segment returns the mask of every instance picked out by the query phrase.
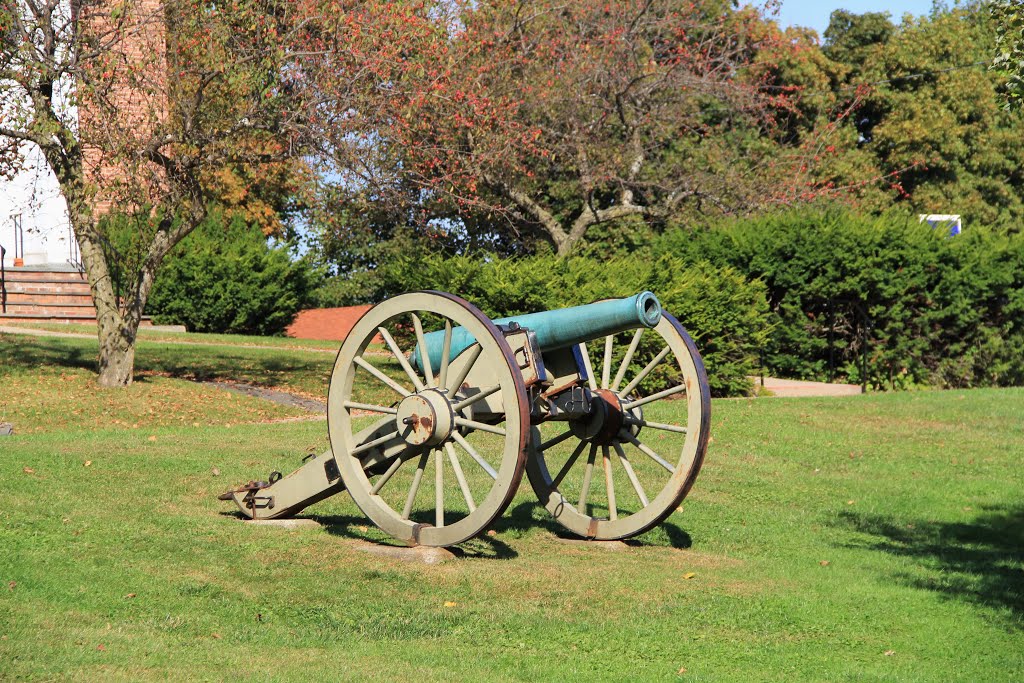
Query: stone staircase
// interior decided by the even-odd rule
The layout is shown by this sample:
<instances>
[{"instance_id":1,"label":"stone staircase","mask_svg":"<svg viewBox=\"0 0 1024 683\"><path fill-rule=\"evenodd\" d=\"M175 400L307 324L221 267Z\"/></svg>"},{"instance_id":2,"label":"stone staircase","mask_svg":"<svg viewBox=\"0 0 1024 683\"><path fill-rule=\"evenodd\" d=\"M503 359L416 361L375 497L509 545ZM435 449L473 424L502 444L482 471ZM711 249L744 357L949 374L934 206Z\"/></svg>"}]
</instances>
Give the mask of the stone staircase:
<instances>
[{"instance_id":1,"label":"stone staircase","mask_svg":"<svg viewBox=\"0 0 1024 683\"><path fill-rule=\"evenodd\" d=\"M30 323L34 322L53 323L87 323L96 321L96 311L91 298L89 287L84 275L72 266L48 265L44 266L28 266L6 267L0 295L0 323Z\"/></svg>"},{"instance_id":2,"label":"stone staircase","mask_svg":"<svg viewBox=\"0 0 1024 683\"><path fill-rule=\"evenodd\" d=\"M84 274L73 265L58 265L4 267L0 287L0 323L96 323L96 310L93 304L88 283ZM152 326L152 319L144 315L139 326L147 327Z\"/></svg>"}]
</instances>

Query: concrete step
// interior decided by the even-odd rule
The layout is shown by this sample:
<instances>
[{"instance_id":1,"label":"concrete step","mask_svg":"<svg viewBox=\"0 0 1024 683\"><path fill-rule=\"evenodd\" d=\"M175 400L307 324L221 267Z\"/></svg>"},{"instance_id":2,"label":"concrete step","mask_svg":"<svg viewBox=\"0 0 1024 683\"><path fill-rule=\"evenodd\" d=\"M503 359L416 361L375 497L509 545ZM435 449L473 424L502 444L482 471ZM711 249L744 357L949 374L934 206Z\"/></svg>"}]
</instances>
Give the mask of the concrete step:
<instances>
[{"instance_id":1,"label":"concrete step","mask_svg":"<svg viewBox=\"0 0 1024 683\"><path fill-rule=\"evenodd\" d=\"M83 304L92 305L92 298L89 294L50 292L29 292L13 291L8 288L6 300L8 305L17 304L34 304L50 306L66 304Z\"/></svg>"},{"instance_id":2,"label":"concrete step","mask_svg":"<svg viewBox=\"0 0 1024 683\"><path fill-rule=\"evenodd\" d=\"M72 269L33 267L12 267L3 269L6 282L86 282L85 274Z\"/></svg>"},{"instance_id":3,"label":"concrete step","mask_svg":"<svg viewBox=\"0 0 1024 683\"><path fill-rule=\"evenodd\" d=\"M8 301L6 305L5 315L30 314L68 316L86 315L95 319L95 307L90 303L70 303L51 305L33 302L27 303L20 303Z\"/></svg>"},{"instance_id":4,"label":"concrete step","mask_svg":"<svg viewBox=\"0 0 1024 683\"><path fill-rule=\"evenodd\" d=\"M7 324L16 324L28 326L34 323L59 324L73 324L96 323L96 315L65 315L31 314L6 314L0 313L0 325ZM144 315L140 323L140 327L153 327L152 319Z\"/></svg>"},{"instance_id":5,"label":"concrete step","mask_svg":"<svg viewBox=\"0 0 1024 683\"><path fill-rule=\"evenodd\" d=\"M36 281L29 281L13 282L8 279L5 283L5 288L8 293L28 293L49 294L53 293L62 294L71 294L90 295L90 289L86 282L59 282L55 283Z\"/></svg>"},{"instance_id":6,"label":"concrete step","mask_svg":"<svg viewBox=\"0 0 1024 683\"><path fill-rule=\"evenodd\" d=\"M61 315L0 313L0 324L9 323L27 324L28 323L83 323L96 322L96 315Z\"/></svg>"}]
</instances>

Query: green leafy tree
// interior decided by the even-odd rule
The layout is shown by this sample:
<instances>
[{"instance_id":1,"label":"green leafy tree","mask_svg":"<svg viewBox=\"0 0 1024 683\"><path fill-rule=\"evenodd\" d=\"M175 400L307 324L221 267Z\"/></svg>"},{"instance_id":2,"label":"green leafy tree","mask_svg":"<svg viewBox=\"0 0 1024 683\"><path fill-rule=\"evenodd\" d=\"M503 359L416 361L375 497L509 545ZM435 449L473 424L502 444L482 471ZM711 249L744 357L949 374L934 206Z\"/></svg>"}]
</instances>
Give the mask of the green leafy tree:
<instances>
[{"instance_id":1,"label":"green leafy tree","mask_svg":"<svg viewBox=\"0 0 1024 683\"><path fill-rule=\"evenodd\" d=\"M993 66L1006 74L1007 104L1012 107L1020 107L1024 102L1024 5L1014 0L994 0L990 6L996 26L996 49Z\"/></svg>"},{"instance_id":2,"label":"green leafy tree","mask_svg":"<svg viewBox=\"0 0 1024 683\"><path fill-rule=\"evenodd\" d=\"M326 103L319 109L325 146L337 166L353 170L352 156L376 155L359 173L340 176L342 183L361 200L402 201L417 187L411 212L440 209L460 216L457 238L491 237L484 226L529 249L545 245L562 257L579 248L597 225L629 220L658 224L680 213L744 213L776 200L784 165L775 153L778 139L772 114L779 102L749 70L755 56L780 34L765 31L759 13L714 0L692 3L630 0L566 2L390 2L345 15L322 31L333 58L309 66ZM354 73L358 103L346 98L354 82L336 74ZM340 87L346 99L331 96Z\"/></svg>"},{"instance_id":3,"label":"green leafy tree","mask_svg":"<svg viewBox=\"0 0 1024 683\"><path fill-rule=\"evenodd\" d=\"M857 100L855 113L848 119L846 145L826 170L833 173L836 186L853 185L866 174L877 176L886 191L863 197L862 207L879 213L894 203L903 203L919 213L959 213L980 224L1024 217L1024 115L1002 110L999 75L984 68L994 50L995 34L989 15L974 4L935 12L930 18L916 19L906 16L900 25L890 24L884 14L853 15L836 11L825 36L824 54L842 65L846 71L839 87L850 101Z\"/></svg>"}]
</instances>

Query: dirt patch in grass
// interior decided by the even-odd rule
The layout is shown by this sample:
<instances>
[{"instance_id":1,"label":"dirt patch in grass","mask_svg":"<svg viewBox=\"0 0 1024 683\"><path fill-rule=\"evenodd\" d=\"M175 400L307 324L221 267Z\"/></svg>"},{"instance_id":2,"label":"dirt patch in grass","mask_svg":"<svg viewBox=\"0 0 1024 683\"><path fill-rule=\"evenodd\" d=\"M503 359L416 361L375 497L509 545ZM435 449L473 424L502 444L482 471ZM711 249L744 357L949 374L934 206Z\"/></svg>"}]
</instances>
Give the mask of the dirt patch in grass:
<instances>
[{"instance_id":1,"label":"dirt patch in grass","mask_svg":"<svg viewBox=\"0 0 1024 683\"><path fill-rule=\"evenodd\" d=\"M293 393L268 389L245 383L218 381L203 382L204 386L236 392L245 395L270 401L282 405L299 408L314 413L325 413L327 409L326 403L315 399Z\"/></svg>"}]
</instances>

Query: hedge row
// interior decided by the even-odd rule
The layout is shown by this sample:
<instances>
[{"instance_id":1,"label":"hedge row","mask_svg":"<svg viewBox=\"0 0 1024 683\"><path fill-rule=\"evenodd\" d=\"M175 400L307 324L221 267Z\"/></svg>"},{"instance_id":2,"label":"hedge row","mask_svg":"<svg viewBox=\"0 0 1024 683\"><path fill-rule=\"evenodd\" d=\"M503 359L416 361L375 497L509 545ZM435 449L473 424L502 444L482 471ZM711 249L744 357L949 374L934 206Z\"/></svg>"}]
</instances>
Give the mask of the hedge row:
<instances>
[{"instance_id":1,"label":"hedge row","mask_svg":"<svg viewBox=\"0 0 1024 683\"><path fill-rule=\"evenodd\" d=\"M733 268L700 263L688 263L668 253L654 259L630 255L601 262L583 257L564 259L548 256L504 260L423 255L399 257L376 270L384 297L415 289L436 289L456 293L480 307L489 316L498 317L578 305L606 298L630 296L644 290L654 291L665 309L677 317L694 338L706 364L713 395L734 395L750 392L749 375L755 374L759 349L768 341L769 315L764 286L750 281Z\"/></svg>"},{"instance_id":2,"label":"hedge row","mask_svg":"<svg viewBox=\"0 0 1024 683\"><path fill-rule=\"evenodd\" d=\"M860 217L839 211L800 211L782 215L758 217L696 232L677 231L661 237L654 246L654 254L669 254L688 263L710 262L764 282L771 314L770 332L763 353L767 370L785 377L820 379L832 377L880 388L905 388L920 385L954 387L1016 385L1024 384L1024 234L969 224L957 237L906 216Z\"/></svg>"}]
</instances>

